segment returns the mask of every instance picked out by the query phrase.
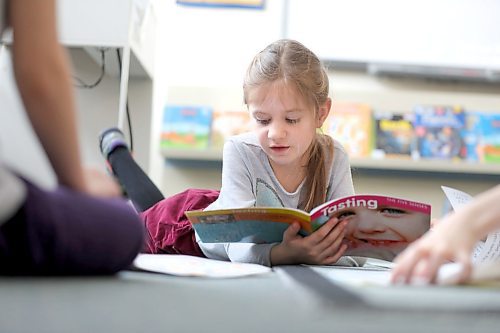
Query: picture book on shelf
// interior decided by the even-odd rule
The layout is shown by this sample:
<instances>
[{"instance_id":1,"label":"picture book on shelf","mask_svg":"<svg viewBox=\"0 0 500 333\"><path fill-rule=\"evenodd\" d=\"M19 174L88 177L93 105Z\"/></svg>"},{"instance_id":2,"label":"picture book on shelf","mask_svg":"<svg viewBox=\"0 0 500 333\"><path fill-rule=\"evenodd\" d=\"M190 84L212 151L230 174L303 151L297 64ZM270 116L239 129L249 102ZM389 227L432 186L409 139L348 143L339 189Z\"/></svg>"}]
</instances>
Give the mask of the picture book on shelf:
<instances>
[{"instance_id":1,"label":"picture book on shelf","mask_svg":"<svg viewBox=\"0 0 500 333\"><path fill-rule=\"evenodd\" d=\"M212 117L212 108L207 106L172 105L168 105L164 108L161 138L161 148L187 148L206 149L209 145Z\"/></svg>"},{"instance_id":2,"label":"picture book on shelf","mask_svg":"<svg viewBox=\"0 0 500 333\"><path fill-rule=\"evenodd\" d=\"M340 142L346 150L351 158L362 157L367 157L371 152L373 141L373 130L372 109L367 105L358 103L340 102L333 102L330 113L323 126L324 132Z\"/></svg>"},{"instance_id":3,"label":"picture book on shelf","mask_svg":"<svg viewBox=\"0 0 500 333\"><path fill-rule=\"evenodd\" d=\"M481 135L480 145L482 154L482 161L496 163L500 163L500 114L492 113L481 113L480 121Z\"/></svg>"},{"instance_id":4,"label":"picture book on shelf","mask_svg":"<svg viewBox=\"0 0 500 333\"><path fill-rule=\"evenodd\" d=\"M465 126L465 112L461 107L453 106L430 106L419 105L414 108L414 128L416 140L416 148L414 151L414 155L421 158L442 159L462 158L466 156L461 133Z\"/></svg>"},{"instance_id":5,"label":"picture book on shelf","mask_svg":"<svg viewBox=\"0 0 500 333\"><path fill-rule=\"evenodd\" d=\"M229 137L250 131L252 123L248 111L214 111L213 115L211 137L211 146L215 148L222 148L225 142Z\"/></svg>"},{"instance_id":6,"label":"picture book on shelf","mask_svg":"<svg viewBox=\"0 0 500 333\"><path fill-rule=\"evenodd\" d=\"M463 136L466 149L466 158L470 161L479 161L489 163L500 163L500 114L492 112L482 112L466 111L466 127L463 132Z\"/></svg>"},{"instance_id":7,"label":"picture book on shelf","mask_svg":"<svg viewBox=\"0 0 500 333\"><path fill-rule=\"evenodd\" d=\"M347 220L346 233L344 241L347 246L346 255L370 257L387 260L391 260L409 244L427 231L430 225L431 206L424 203L393 197L377 195L355 195L329 201L317 207L308 213L298 209L261 207L228 209L209 211L189 211L185 213L201 240L206 243L234 242L253 243L270 243L281 242L283 234L290 224L297 222L301 227L300 235L306 236L318 229L331 218L335 217L342 221Z\"/></svg>"},{"instance_id":8,"label":"picture book on shelf","mask_svg":"<svg viewBox=\"0 0 500 333\"><path fill-rule=\"evenodd\" d=\"M462 132L462 137L464 145L465 151L465 160L472 162L479 162L482 158L481 146L480 142L481 138L481 125L480 121L481 117L481 113L475 112L466 111L465 118L465 126Z\"/></svg>"},{"instance_id":9,"label":"picture book on shelf","mask_svg":"<svg viewBox=\"0 0 500 333\"><path fill-rule=\"evenodd\" d=\"M375 157L410 157L414 142L413 119L413 114L410 113L383 111L374 111L375 131L375 135L376 139L375 144L375 148L372 154Z\"/></svg>"}]
</instances>

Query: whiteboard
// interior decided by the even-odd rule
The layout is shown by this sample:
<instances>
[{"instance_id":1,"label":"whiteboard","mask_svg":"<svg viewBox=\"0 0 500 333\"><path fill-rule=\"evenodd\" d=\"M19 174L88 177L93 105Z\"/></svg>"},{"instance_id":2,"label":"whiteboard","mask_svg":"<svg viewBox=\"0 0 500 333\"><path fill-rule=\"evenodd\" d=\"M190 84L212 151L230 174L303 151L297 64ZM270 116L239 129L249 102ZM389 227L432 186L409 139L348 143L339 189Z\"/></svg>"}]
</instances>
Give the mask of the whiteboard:
<instances>
[{"instance_id":1,"label":"whiteboard","mask_svg":"<svg viewBox=\"0 0 500 333\"><path fill-rule=\"evenodd\" d=\"M324 60L368 64L373 63L481 69L500 71L500 0L416 0L412 1L392 0L288 0L288 5L285 25L287 37L300 41Z\"/></svg>"}]
</instances>

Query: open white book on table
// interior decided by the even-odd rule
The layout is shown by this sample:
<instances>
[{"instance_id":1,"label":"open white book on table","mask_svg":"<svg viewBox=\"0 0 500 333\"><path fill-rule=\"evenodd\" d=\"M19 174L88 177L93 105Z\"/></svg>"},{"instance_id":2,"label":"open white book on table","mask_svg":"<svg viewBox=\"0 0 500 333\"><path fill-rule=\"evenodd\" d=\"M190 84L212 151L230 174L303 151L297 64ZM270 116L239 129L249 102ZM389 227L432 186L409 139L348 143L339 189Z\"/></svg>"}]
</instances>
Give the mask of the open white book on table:
<instances>
[{"instance_id":1,"label":"open white book on table","mask_svg":"<svg viewBox=\"0 0 500 333\"><path fill-rule=\"evenodd\" d=\"M271 268L256 264L231 262L215 260L193 256L172 254L139 254L135 259L132 266L134 270L152 272L178 276L206 277L211 278L229 278L261 274L271 272Z\"/></svg>"},{"instance_id":2,"label":"open white book on table","mask_svg":"<svg viewBox=\"0 0 500 333\"><path fill-rule=\"evenodd\" d=\"M489 234L485 240L477 242L472 255L473 269L469 283L479 283L487 281L493 282L497 280L500 285L500 230ZM450 187L442 186L443 191L444 191L449 202L454 211L460 211L472 198L469 194ZM461 265L454 263L445 264L439 271L438 283L445 284L452 284L457 282L457 278L462 269Z\"/></svg>"}]
</instances>

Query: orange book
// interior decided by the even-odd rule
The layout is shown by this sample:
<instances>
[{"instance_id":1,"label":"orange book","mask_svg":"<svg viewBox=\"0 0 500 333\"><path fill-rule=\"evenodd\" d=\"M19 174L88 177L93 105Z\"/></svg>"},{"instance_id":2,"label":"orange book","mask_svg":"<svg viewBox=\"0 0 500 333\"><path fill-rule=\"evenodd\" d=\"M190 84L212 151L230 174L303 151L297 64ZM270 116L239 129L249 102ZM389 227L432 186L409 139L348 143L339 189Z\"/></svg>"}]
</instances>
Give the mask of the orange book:
<instances>
[{"instance_id":1,"label":"orange book","mask_svg":"<svg viewBox=\"0 0 500 333\"><path fill-rule=\"evenodd\" d=\"M251 122L249 114L247 111L214 111L213 115L211 135L211 147L216 148L222 148L225 142L229 137L246 132L250 131L252 122Z\"/></svg>"},{"instance_id":2,"label":"orange book","mask_svg":"<svg viewBox=\"0 0 500 333\"><path fill-rule=\"evenodd\" d=\"M370 155L373 143L373 130L372 109L367 105L358 103L340 102L334 102L332 108L328 117L324 124L323 128L324 132L340 142L344 147L351 158L366 157Z\"/></svg>"}]
</instances>

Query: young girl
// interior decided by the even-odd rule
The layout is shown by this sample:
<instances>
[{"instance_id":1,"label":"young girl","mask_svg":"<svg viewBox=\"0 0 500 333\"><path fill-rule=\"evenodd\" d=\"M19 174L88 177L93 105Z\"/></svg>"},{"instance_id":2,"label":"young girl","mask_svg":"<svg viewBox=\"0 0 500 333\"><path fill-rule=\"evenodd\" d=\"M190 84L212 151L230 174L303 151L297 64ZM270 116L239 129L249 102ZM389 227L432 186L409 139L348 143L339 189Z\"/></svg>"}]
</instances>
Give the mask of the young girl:
<instances>
[{"instance_id":1,"label":"young girl","mask_svg":"<svg viewBox=\"0 0 500 333\"><path fill-rule=\"evenodd\" d=\"M280 40L268 46L254 58L247 71L243 86L245 103L255 123L254 132L232 138L224 145L222 186L219 198L206 209L210 210L223 208L261 206L298 208L308 211L327 200L354 194L348 158L341 145L326 135L316 133L330 112L329 84L327 73L316 55L300 43L290 40ZM307 237L298 236L299 226L294 224L285 232L283 242L279 244L250 244L246 243L212 244L198 243L207 257L242 262L249 262L270 265L308 263L313 264L331 264L336 262L346 249L341 244L346 223L337 224L337 219L331 220L315 233Z\"/></svg>"},{"instance_id":2,"label":"young girl","mask_svg":"<svg viewBox=\"0 0 500 333\"><path fill-rule=\"evenodd\" d=\"M327 200L354 194L348 157L341 145L326 135L316 133L330 112L329 84L327 73L316 55L300 43L290 40L280 40L267 47L256 56L249 67L244 82L244 100L255 123L255 131L231 138L224 146L223 159L222 188L217 199L204 209L210 210L225 208L258 206L299 208L308 211ZM197 238L198 246L207 258L263 264L267 266L285 264L333 264L341 257L346 248L342 243L346 222L339 223L335 218L330 220L317 231L306 237L298 236L299 227L298 223L291 226L284 233L283 241L277 244L221 243L203 243ZM157 252L158 234L167 239L173 235L158 230L168 228L171 232L186 235L184 225L186 221L179 223L156 223L151 221L165 219L164 213L179 209L179 202L186 203L185 196L192 197L201 194L189 192L163 201L143 214L151 237L148 243L150 252ZM198 208L216 197L211 193L205 193L202 202L194 200ZM175 252L176 244L169 244L168 252ZM194 206L181 205L182 213ZM125 164L114 161L112 165L120 166ZM137 186L132 184L127 187L132 190Z\"/></svg>"}]
</instances>

